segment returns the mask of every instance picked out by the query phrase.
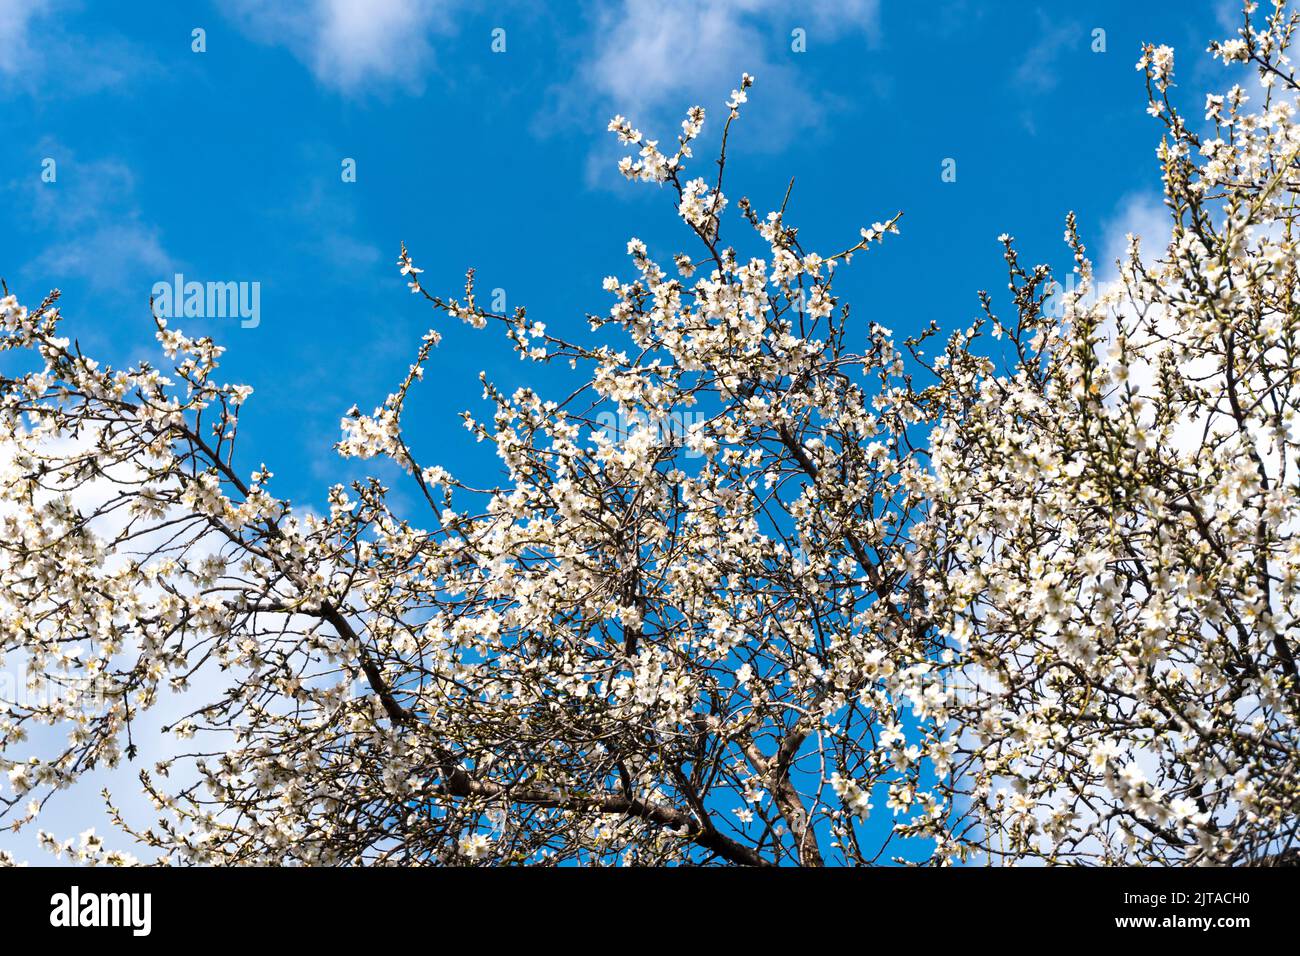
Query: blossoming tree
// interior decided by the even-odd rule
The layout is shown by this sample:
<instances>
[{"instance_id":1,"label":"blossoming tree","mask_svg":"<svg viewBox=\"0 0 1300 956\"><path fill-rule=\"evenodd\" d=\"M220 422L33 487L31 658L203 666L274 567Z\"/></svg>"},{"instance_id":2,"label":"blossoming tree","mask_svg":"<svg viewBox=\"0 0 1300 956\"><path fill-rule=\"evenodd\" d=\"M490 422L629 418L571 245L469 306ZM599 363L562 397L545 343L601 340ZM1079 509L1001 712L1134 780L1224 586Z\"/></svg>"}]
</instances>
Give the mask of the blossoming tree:
<instances>
[{"instance_id":1,"label":"blossoming tree","mask_svg":"<svg viewBox=\"0 0 1300 956\"><path fill-rule=\"evenodd\" d=\"M482 308L470 273L459 298L436 295L404 246L398 263L412 291L448 317L501 330L524 359L573 366L581 387L556 397L482 384L493 414L465 423L504 466L501 486L477 489L414 451L403 411L440 338L428 332L405 379L381 407L344 418L340 454L395 461L421 501L419 513L397 513L377 478L330 489L328 514L301 513L276 496L265 464L249 472L233 448L247 388L218 381L219 346L157 323L172 369L102 367L61 334L55 294L30 311L7 294L0 304L4 348L32 366L0 382L0 654L29 678L0 704L0 812L12 827L37 826L43 804L94 768L143 759L139 716L174 691L194 705L167 729L181 742L138 775L159 819L145 827L107 805L139 853L174 863L871 863L879 861L1256 862L1281 859L1296 839L1295 470L1296 247L1291 234L1297 133L1285 49L1295 22L1282 10L1214 52L1259 66L1264 103L1250 114L1243 89L1210 100L1206 132L1189 126L1171 103L1172 50L1149 47L1140 63L1168 137L1161 150L1172 235L1164 256L1146 264L1135 244L1117 283L1100 288L1070 219L1079 288L1054 295L1047 267L1024 268L1006 239L1015 320L988 315L929 356L934 326L900 343L879 324L855 324L834 290L835 275L897 228L893 216L831 254L806 250L784 214L737 201L739 235L723 239L727 137L752 81L732 93L715 168L688 174L705 113L693 108L669 150L616 116L610 128L633 152L620 169L671 197L693 247L660 263L634 238L629 276L605 280L612 307L576 342L527 317ZM87 861L130 862L91 837L73 852Z\"/></svg>"},{"instance_id":2,"label":"blossoming tree","mask_svg":"<svg viewBox=\"0 0 1300 956\"><path fill-rule=\"evenodd\" d=\"M1004 236L1015 318L1003 322L985 298L987 316L957 336L933 368L946 410L933 442L931 531L941 543L925 583L936 622L962 649L951 671L962 702L950 714L961 731L957 774L967 776L951 829L955 853L1056 862L1261 864L1294 858L1300 815L1299 683L1296 665L1300 570L1297 407L1300 392L1296 216L1300 130L1294 120L1297 83L1284 54L1298 19L1281 5L1261 21L1250 3L1239 37L1210 47L1216 58L1257 66L1259 85L1206 98L1204 124L1181 115L1172 101L1173 50L1150 45L1137 65L1146 75L1151 113L1167 126L1159 152L1172 228L1155 257L1145 259L1134 236L1116 282L1097 284L1071 217L1066 237L1075 257L1078 288L1053 294L1046 268L1025 269ZM1001 369L971 346L986 334L1007 343Z\"/></svg>"},{"instance_id":3,"label":"blossoming tree","mask_svg":"<svg viewBox=\"0 0 1300 956\"><path fill-rule=\"evenodd\" d=\"M174 862L725 862L748 864L876 859L850 821L866 818L871 785L891 780L892 802L926 829L943 821L943 802L918 787L918 746L904 747L903 704L936 705L923 674L933 641L896 600L909 567L905 533L916 502L903 479L920 468L908 429L926 415L901 376L902 360L888 330L872 327L863 353L848 347L846 313L832 291L835 271L896 227L880 222L832 256L805 251L780 210L763 217L738 203L764 254L754 259L722 243L724 147L711 185L684 172L705 113L692 109L671 152L616 118L611 128L640 154L623 172L670 191L697 247L664 267L630 241L633 277L604 283L614 302L589 345L562 340L525 316L482 309L470 273L462 300L428 292L404 247L399 264L412 289L450 317L501 328L527 359L582 366L586 384L562 401L483 385L494 414L466 425L498 454L509 480L502 488L470 489L439 465L416 461L403 428L403 405L439 338L429 332L406 379L379 409L343 419L342 455L397 461L427 506L420 515L396 515L377 480L329 490L329 515L299 514L272 493L267 467L243 473L232 450L245 389L215 380L220 347L157 323L175 370L102 368L61 336L54 298L32 311L4 299L5 347L39 357L40 369L4 381L3 429L13 453L4 477L3 624L7 656L27 667L43 693L10 701L3 722L8 812L20 826L89 767L135 756L132 718L167 692L199 684L205 668L223 671L222 688L171 729L196 747L139 775L162 817L148 829L121 822L141 843ZM73 728L59 752L15 760L13 750L41 722ZM659 426L688 408L696 424L676 437ZM614 436L598 422L607 410L638 426ZM746 97L748 76L728 105L728 128ZM909 732L921 740L944 729L913 722Z\"/></svg>"}]
</instances>

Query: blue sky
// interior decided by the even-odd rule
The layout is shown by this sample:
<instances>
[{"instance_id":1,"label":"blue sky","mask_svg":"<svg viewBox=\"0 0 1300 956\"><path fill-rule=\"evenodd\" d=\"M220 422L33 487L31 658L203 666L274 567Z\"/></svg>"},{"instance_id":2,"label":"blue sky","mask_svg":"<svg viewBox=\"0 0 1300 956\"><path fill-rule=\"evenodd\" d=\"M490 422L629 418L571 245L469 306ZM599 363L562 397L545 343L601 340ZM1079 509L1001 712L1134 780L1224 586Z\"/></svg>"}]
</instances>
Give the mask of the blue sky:
<instances>
[{"instance_id":1,"label":"blue sky","mask_svg":"<svg viewBox=\"0 0 1300 956\"><path fill-rule=\"evenodd\" d=\"M395 385L434 315L407 293L393 263L405 239L432 289L456 295L467 267L478 267L480 289L500 288L551 329L582 334L584 313L608 308L601 277L626 270L625 240L636 234L661 258L690 244L665 192L623 181L612 167L620 152L603 126L618 111L651 135L672 136L684 108L700 102L714 117L744 69L758 78L732 144L728 192L773 209L792 175L796 180L788 217L811 249L837 250L864 225L903 209L902 237L857 263L841 289L859 314L903 332L935 319L951 329L977 312L976 290L1004 288L997 234L1010 231L1031 259L1064 263L1063 215L1073 208L1095 253L1129 229L1158 222L1157 122L1147 116L1136 60L1141 41L1168 42L1180 52L1180 88L1193 109L1225 79L1200 51L1224 31L1220 6L1182 2L1064 5L937 3L920 19L916 4L847 0L790 6L758 0L692 4L671 0L577 5L376 1L78 3L73 0L0 0L0 108L7 147L0 158L0 273L27 302L59 286L68 329L87 350L114 362L156 355L146 301L153 283L182 271L188 279L261 283L261 324L251 329L224 318L179 323L225 342L227 378L255 386L241 429L246 460L267 459L280 494L318 506L329 483L349 474L331 453L339 418L353 402L370 409ZM470 443L455 413L479 405L478 370L512 386L526 371L500 339L465 328L446 328L412 421L419 457L471 475L491 473L494 463ZM711 123L698 155L704 168L719 130ZM57 161L57 182L41 182L43 159ZM943 159L957 160L957 182L940 179ZM342 159L356 160L357 182L342 182ZM192 29L206 30L206 53L192 52ZM793 29L806 30L806 53L791 51ZM1091 52L1094 28L1106 30L1106 52ZM493 29L505 29L506 52L491 52Z\"/></svg>"},{"instance_id":2,"label":"blue sky","mask_svg":"<svg viewBox=\"0 0 1300 956\"><path fill-rule=\"evenodd\" d=\"M1182 2L1021 3L728 0L697 4L671 0L554 5L377 0L79 3L74 0L0 0L0 210L0 274L28 305L61 287L66 330L90 354L113 363L159 358L146 301L154 284L182 271L188 280L260 282L260 321L254 329L220 317L175 323L224 342L226 378L255 387L240 423L244 466L270 465L276 494L319 509L329 485L375 465L344 463L332 452L340 418L354 402L368 412L398 384L431 322L446 334L406 415L417 458L480 484L496 473L495 459L464 432L457 412L482 409L479 370L507 388L546 376L494 334L451 325L408 292L394 262L405 240L431 291L459 296L466 268L477 267L480 292L499 288L551 331L582 337L588 313L609 308L602 277L629 274L625 242L637 235L661 261L691 244L667 191L624 181L613 167L621 152L604 126L618 112L651 136L671 140L687 107L699 103L711 113L696 168L710 170L725 100L745 70L758 79L729 146L728 196L747 195L761 212L779 206L790 176L796 179L787 214L807 248L834 252L857 240L859 228L903 210L901 235L857 260L836 286L857 315L903 332L964 325L978 313L977 289L1005 290L999 233L1015 234L1025 259L1068 266L1062 223L1071 208L1096 259L1115 254L1129 229L1155 236L1163 227L1155 149L1162 127L1148 115L1137 60L1141 42L1169 43L1179 52L1179 97L1194 116L1205 95L1233 82L1203 52L1210 39L1230 34L1232 4ZM64 836L82 828L75 802L64 801L63 817L41 821ZM356 160L356 182L342 181L342 160ZM794 29L806 31L806 53L790 49ZM956 182L942 181L943 160L956 159ZM56 161L57 181L42 182L43 160ZM506 52L492 52L493 30L505 30ZM732 221L730 240L751 242L751 234ZM192 51L194 29L205 30L206 52ZM1105 52L1093 52L1094 29L1105 30Z\"/></svg>"}]
</instances>

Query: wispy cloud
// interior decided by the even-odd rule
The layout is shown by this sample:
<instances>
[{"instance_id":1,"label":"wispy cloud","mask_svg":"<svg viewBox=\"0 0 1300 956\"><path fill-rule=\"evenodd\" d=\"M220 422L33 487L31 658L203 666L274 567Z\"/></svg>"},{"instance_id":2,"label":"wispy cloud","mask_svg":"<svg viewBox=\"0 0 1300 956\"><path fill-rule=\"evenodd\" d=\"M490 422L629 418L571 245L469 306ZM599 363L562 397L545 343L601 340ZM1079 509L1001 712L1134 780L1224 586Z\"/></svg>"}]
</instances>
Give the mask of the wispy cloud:
<instances>
[{"instance_id":1,"label":"wispy cloud","mask_svg":"<svg viewBox=\"0 0 1300 956\"><path fill-rule=\"evenodd\" d=\"M1037 41L1026 50L1014 77L1017 86L1035 92L1045 92L1055 86L1058 81L1058 63L1063 53L1073 45L1086 43L1091 35L1075 21L1061 21L1059 16L1047 14L1040 10L1037 14L1039 27Z\"/></svg>"},{"instance_id":2,"label":"wispy cloud","mask_svg":"<svg viewBox=\"0 0 1300 956\"><path fill-rule=\"evenodd\" d=\"M54 6L52 0L0 0L0 49L5 49L5 56L0 57L0 74L12 75L20 72L23 67L22 52L30 50L30 32L32 21L49 12Z\"/></svg>"},{"instance_id":3,"label":"wispy cloud","mask_svg":"<svg viewBox=\"0 0 1300 956\"><path fill-rule=\"evenodd\" d=\"M283 46L309 68L319 83L348 94L395 87L418 93L435 58L430 36L454 31L453 13L460 4L452 0L312 0L299 4L288 4L275 0L226 0L220 8L246 35L260 43Z\"/></svg>"},{"instance_id":4,"label":"wispy cloud","mask_svg":"<svg viewBox=\"0 0 1300 956\"><path fill-rule=\"evenodd\" d=\"M1128 194L1117 203L1114 213L1103 223L1103 240L1101 260L1098 264L1098 274L1105 280L1117 278L1116 262L1128 257L1128 235L1140 237L1143 260L1150 261L1163 255L1172 229L1170 214L1159 192Z\"/></svg>"},{"instance_id":5,"label":"wispy cloud","mask_svg":"<svg viewBox=\"0 0 1300 956\"><path fill-rule=\"evenodd\" d=\"M803 30L810 55L849 35L872 42L879 36L879 0L812 0L796 8L774 0L620 0L594 10L584 29L569 38L566 53L577 65L551 88L547 108L537 119L533 131L545 133L559 126L603 124L613 112L626 113L649 130L658 122L675 124L688 105L720 103L745 71L760 77L765 118L749 121L761 128L760 146L779 150L794 136L822 124L828 107L837 101L832 91L814 88L793 46L792 30ZM270 0L221 0L220 8L236 27L256 42L283 47L308 68L321 86L348 95L390 91L421 92L436 68L435 38L455 33L472 8L463 0L309 0L296 6Z\"/></svg>"},{"instance_id":6,"label":"wispy cloud","mask_svg":"<svg viewBox=\"0 0 1300 956\"><path fill-rule=\"evenodd\" d=\"M82 7L74 0L0 0L0 93L21 93L35 97L94 93L124 85L131 79L156 69L156 60L148 52L114 33L83 34L68 26L75 22L70 15Z\"/></svg>"},{"instance_id":7,"label":"wispy cloud","mask_svg":"<svg viewBox=\"0 0 1300 956\"><path fill-rule=\"evenodd\" d=\"M751 110L749 120L760 128L754 140L759 148L780 149L799 133L820 125L834 94L812 87L799 59L851 34L873 43L879 34L878 0L813 0L796 8L771 0L716 0L704 4L693 0L623 0L601 12L575 49L589 51L570 78L552 89L553 108L537 123L540 130L573 121L589 127L621 112L652 137L671 135L688 106L720 104L746 71L758 77L756 92L763 110ZM793 51L795 29L802 30L807 55Z\"/></svg>"},{"instance_id":8,"label":"wispy cloud","mask_svg":"<svg viewBox=\"0 0 1300 956\"><path fill-rule=\"evenodd\" d=\"M1224 38L1229 38L1236 35L1236 31L1243 26L1243 5L1241 0L1218 0L1215 4L1215 20L1219 27L1226 32Z\"/></svg>"},{"instance_id":9,"label":"wispy cloud","mask_svg":"<svg viewBox=\"0 0 1300 956\"><path fill-rule=\"evenodd\" d=\"M652 111L668 105L677 110L688 95L703 91L725 97L724 85L733 84L743 71L769 74L777 69L791 86L799 82L790 73L792 30L803 29L812 48L852 31L875 32L878 4L865 0L837 4L814 2L794 11L770 0L718 0L709 4L682 0L625 0L614 9L606 12L592 34L596 55L583 66L577 77L582 89L595 91L629 111Z\"/></svg>"},{"instance_id":10,"label":"wispy cloud","mask_svg":"<svg viewBox=\"0 0 1300 956\"><path fill-rule=\"evenodd\" d=\"M56 161L57 180L51 183L41 182L36 164L27 178L7 184L8 205L20 215L16 218L32 227L34 244L40 246L31 260L19 266L19 275L26 280L48 284L63 283L75 276L97 291L122 291L147 288L147 282L170 269L173 261L163 246L158 228L145 221L135 197L134 179L129 167L114 158L82 162L57 142L43 142L40 153ZM54 235L58 240L37 239Z\"/></svg>"},{"instance_id":11,"label":"wispy cloud","mask_svg":"<svg viewBox=\"0 0 1300 956\"><path fill-rule=\"evenodd\" d=\"M386 259L393 259L366 237L353 190L303 174L304 188L295 195L285 214L300 226L301 244L298 251L312 260L328 267L334 274L352 279ZM337 169L335 155L319 144L312 144L301 149L308 169Z\"/></svg>"}]
</instances>

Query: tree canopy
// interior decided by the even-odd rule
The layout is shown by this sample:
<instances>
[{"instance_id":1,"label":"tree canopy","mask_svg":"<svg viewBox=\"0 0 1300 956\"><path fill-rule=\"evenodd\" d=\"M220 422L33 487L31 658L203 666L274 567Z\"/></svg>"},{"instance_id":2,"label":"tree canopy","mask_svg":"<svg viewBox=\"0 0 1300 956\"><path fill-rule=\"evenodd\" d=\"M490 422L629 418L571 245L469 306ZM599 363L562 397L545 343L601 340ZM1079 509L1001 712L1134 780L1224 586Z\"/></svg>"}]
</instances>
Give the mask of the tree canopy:
<instances>
[{"instance_id":1,"label":"tree canopy","mask_svg":"<svg viewBox=\"0 0 1300 956\"><path fill-rule=\"evenodd\" d=\"M628 275L604 280L611 306L574 342L526 315L483 308L471 272L456 299L429 290L405 245L397 261L412 293L450 319L500 330L525 360L571 365L582 385L567 396L483 386L492 415L464 423L500 459L501 485L479 489L413 452L403 423L407 397L433 359L438 330L426 334L405 379L380 407L343 418L339 454L395 461L421 504L406 514L378 478L330 488L326 515L277 498L267 464L247 473L234 448L248 388L219 381L220 346L154 319L169 366L106 367L63 334L56 293L29 309L4 290L2 347L32 366L0 384L0 656L28 678L0 698L0 812L12 827L37 826L43 804L92 769L138 758L138 715L174 692L194 706L167 730L183 744L138 774L158 818L145 827L108 807L140 857L177 864L580 863L870 864L880 862L1263 863L1296 846L1299 540L1295 414L1300 395L1295 82L1285 52L1298 19L1282 6L1210 51L1227 63L1252 63L1260 83L1207 98L1204 121L1186 119L1173 98L1173 50L1147 46L1138 65L1165 135L1159 151L1170 231L1142 249L1135 237L1113 283L1097 280L1073 215L1065 230L1074 270L1067 290L1046 266L1027 267L1004 235L1010 312L982 292L983 317L945 336L937 324L902 339L877 323L852 320L834 278L899 230L898 213L825 253L806 249L784 213L726 199L727 138L753 83L747 75L727 103L718 162L696 175L693 149L706 115L693 107L668 148L617 116L609 128L631 152L619 169L671 198L692 246L662 263L632 238ZM134 861L94 836L76 845L46 834L49 846L97 863Z\"/></svg>"}]
</instances>

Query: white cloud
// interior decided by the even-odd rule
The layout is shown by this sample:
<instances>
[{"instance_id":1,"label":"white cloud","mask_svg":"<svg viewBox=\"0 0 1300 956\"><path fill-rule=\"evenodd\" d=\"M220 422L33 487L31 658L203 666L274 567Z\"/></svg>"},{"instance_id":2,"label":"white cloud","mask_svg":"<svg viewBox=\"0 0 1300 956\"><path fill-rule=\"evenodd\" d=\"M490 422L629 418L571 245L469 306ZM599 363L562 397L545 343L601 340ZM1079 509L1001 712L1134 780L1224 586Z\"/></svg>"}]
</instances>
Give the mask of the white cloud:
<instances>
[{"instance_id":1,"label":"white cloud","mask_svg":"<svg viewBox=\"0 0 1300 956\"><path fill-rule=\"evenodd\" d=\"M878 35L879 0L812 0L795 9L772 0L623 0L597 11L564 53L578 63L571 75L551 89L550 106L535 126L542 131L561 122L600 129L614 111L629 115L651 135L662 125L671 132L688 106L720 104L746 71L759 77L763 116L749 118L758 148L781 149L794 135L822 124L828 105L844 99L833 91L811 88L791 47L793 29L804 29L809 57L850 35L872 43ZM267 0L222 0L221 9L240 30L257 42L283 47L308 68L320 84L346 94L396 89L419 93L435 63L434 38L453 33L467 6L462 0L314 0L295 6Z\"/></svg>"},{"instance_id":2,"label":"white cloud","mask_svg":"<svg viewBox=\"0 0 1300 956\"><path fill-rule=\"evenodd\" d=\"M1123 196L1115 206L1112 214L1100 223L1101 241L1089 249L1094 271L1092 284L1081 303L1092 307L1108 294L1120 295L1122 291L1120 264L1129 258L1129 235L1139 238L1142 261L1148 265L1163 256L1169 242L1172 226L1170 213L1163 203L1162 193L1138 192ZM1048 312L1059 319L1065 304L1066 295L1075 291L1076 276L1072 273L1058 274L1058 292L1049 303ZM1102 326L1104 341L1109 342L1116 326L1112 315ZM1127 320L1133 318L1131 305L1121 297L1117 307ZM1088 226L1084 222L1082 232L1087 236Z\"/></svg>"},{"instance_id":3,"label":"white cloud","mask_svg":"<svg viewBox=\"0 0 1300 956\"><path fill-rule=\"evenodd\" d=\"M1243 5L1241 0L1218 0L1215 4L1215 19L1220 28L1226 31L1224 38L1228 38L1236 35L1236 31L1243 25Z\"/></svg>"},{"instance_id":4,"label":"white cloud","mask_svg":"<svg viewBox=\"0 0 1300 956\"><path fill-rule=\"evenodd\" d=\"M249 37L264 44L284 46L311 70L319 83L349 94L368 87L398 86L415 92L422 88L424 74L434 60L430 34L450 32L453 27L451 13L456 4L448 0L314 0L301 4L287 4L273 0L229 0L221 5L229 18Z\"/></svg>"},{"instance_id":5,"label":"white cloud","mask_svg":"<svg viewBox=\"0 0 1300 956\"><path fill-rule=\"evenodd\" d=\"M71 15L82 6L75 0L0 0L0 92L17 91L38 98L42 96L93 93L120 86L133 77L156 69L156 62L150 53L112 32L76 33Z\"/></svg>"},{"instance_id":6,"label":"white cloud","mask_svg":"<svg viewBox=\"0 0 1300 956\"><path fill-rule=\"evenodd\" d=\"M795 134L820 123L830 93L809 87L799 68L801 56L815 56L818 50L848 35L861 35L871 42L878 36L878 0L814 0L795 9L771 0L715 0L706 4L689 0L623 0L617 6L602 12L584 42L591 55L579 66L572 80L555 89L557 112L584 124L606 120L615 112L625 114L651 138L672 136L684 111L691 105L718 106L738 83L744 71L757 77L754 98L763 104L760 144L777 150ZM805 30L807 54L791 51L793 29Z\"/></svg>"},{"instance_id":7,"label":"white cloud","mask_svg":"<svg viewBox=\"0 0 1300 956\"><path fill-rule=\"evenodd\" d=\"M0 75L16 75L30 64L29 54L32 50L32 21L49 13L54 7L53 0L0 0Z\"/></svg>"},{"instance_id":8,"label":"white cloud","mask_svg":"<svg viewBox=\"0 0 1300 956\"><path fill-rule=\"evenodd\" d=\"M1169 241L1172 228L1171 216L1160 193L1134 193L1126 196L1117 204L1115 213L1105 222L1101 261L1097 262L1099 276L1106 280L1118 279L1116 261L1128 258L1128 234L1140 237L1144 262L1162 256Z\"/></svg>"},{"instance_id":9,"label":"white cloud","mask_svg":"<svg viewBox=\"0 0 1300 956\"><path fill-rule=\"evenodd\" d=\"M65 273L74 272L97 290L121 290L129 287L128 277L144 273L154 276L170 274L172 260L161 244L158 230L137 221L99 224L92 231L45 249L28 267L26 271L42 273L58 269ZM144 303L145 295L141 293L140 302Z\"/></svg>"}]
</instances>

